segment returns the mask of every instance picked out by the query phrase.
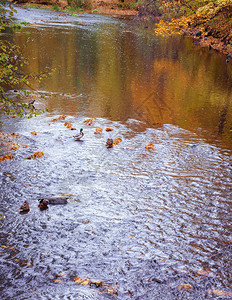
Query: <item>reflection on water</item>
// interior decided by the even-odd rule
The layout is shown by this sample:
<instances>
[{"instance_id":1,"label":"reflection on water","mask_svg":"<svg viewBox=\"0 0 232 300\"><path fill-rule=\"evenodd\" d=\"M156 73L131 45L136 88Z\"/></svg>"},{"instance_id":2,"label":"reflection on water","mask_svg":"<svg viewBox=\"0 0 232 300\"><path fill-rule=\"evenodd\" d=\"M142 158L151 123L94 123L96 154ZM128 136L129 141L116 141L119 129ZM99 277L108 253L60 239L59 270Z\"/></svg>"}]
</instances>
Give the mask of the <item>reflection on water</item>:
<instances>
[{"instance_id":1,"label":"reflection on water","mask_svg":"<svg viewBox=\"0 0 232 300\"><path fill-rule=\"evenodd\" d=\"M25 50L25 55L30 58L29 72L42 72L46 67L57 68L52 79L41 84L38 89L57 93L55 97L51 97L47 104L52 111L74 115L78 113L121 121L133 118L148 122L146 126L151 127L155 124L174 124L194 131L199 127L209 139L223 139L227 145L232 145L232 107L231 102L232 72L231 64L225 64L225 57L194 46L190 39L178 37L172 38L158 38L153 35L153 29L145 29L137 24L125 23L105 17L101 20L102 16L87 17L83 16L78 18L70 17L65 18L58 15L60 26L52 27L27 27L20 33L15 34L16 43L23 44L29 36L32 41ZM45 15L40 18L48 23L49 18ZM26 18L24 13L22 20Z\"/></svg>"},{"instance_id":2,"label":"reflection on water","mask_svg":"<svg viewBox=\"0 0 232 300\"><path fill-rule=\"evenodd\" d=\"M20 120L2 117L6 124L1 130L21 133L20 142L29 146L14 152L15 159L0 163L0 246L0 299L201 299L218 297L218 293L225 298L231 295L231 198L232 184L231 135L230 67L224 65L224 58L193 47L190 40L174 39L157 39L145 30L101 16L87 17L70 26L45 27L35 26L15 35L17 43L24 43L29 30L33 41L25 51L31 58L30 71L42 71L46 64L57 69L51 80L41 84L38 88L48 92L47 104L52 112L29 120ZM51 206L45 211L39 211L37 198L42 195L60 195L64 193L73 194L66 206ZM101 281L117 288L117 296L105 291L100 287L74 283L75 277ZM74 128L84 128L83 142L75 142L72 137L77 132L66 129L64 121L71 122ZM106 139L121 137L123 142L111 149L105 147ZM20 215L18 208L26 199L32 208L28 214ZM44 157L33 160L23 159L36 151L44 151ZM92 127L83 123L86 116L98 117ZM68 114L67 120L51 122L58 114ZM93 135L96 127L104 128L102 135ZM148 151L144 146L150 142L154 144L154 150ZM181 290L182 283L191 285L190 290ZM113 127L113 132L106 132L105 127ZM35 130L36 136L30 133Z\"/></svg>"}]
</instances>

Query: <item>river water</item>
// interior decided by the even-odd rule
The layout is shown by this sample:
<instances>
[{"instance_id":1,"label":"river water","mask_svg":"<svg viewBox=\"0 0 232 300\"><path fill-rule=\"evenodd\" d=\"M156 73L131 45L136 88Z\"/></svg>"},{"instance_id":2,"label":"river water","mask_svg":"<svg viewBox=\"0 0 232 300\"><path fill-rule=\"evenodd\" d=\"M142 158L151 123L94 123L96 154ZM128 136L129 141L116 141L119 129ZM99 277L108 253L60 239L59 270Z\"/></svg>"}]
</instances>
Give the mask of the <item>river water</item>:
<instances>
[{"instance_id":1,"label":"river water","mask_svg":"<svg viewBox=\"0 0 232 300\"><path fill-rule=\"evenodd\" d=\"M30 22L19 32L6 32L1 38L14 39L18 45L24 45L29 36L30 42L23 52L31 61L25 70L29 72L42 72L46 67L55 68L51 79L35 85L41 96L36 99L35 106L39 108L48 107L50 111L33 119L1 118L5 123L1 128L1 132L14 132L22 135L14 140L29 147L12 152L15 158L0 163L0 214L1 218L0 245L0 299L181 299L232 298L231 268L232 152L231 63L226 64L224 56L196 47L190 39L181 37L155 37L153 28L148 24L117 20L110 17L95 15L75 15L39 10L18 8L17 22ZM38 197L60 195L69 194L68 204L52 206L42 212L38 207ZM108 150L105 145L107 138L122 138L121 143ZM31 208L27 214L20 214L18 209L26 199ZM24 159L35 151L43 151L45 156L32 160ZM82 127L84 132L83 142L74 141L73 136ZM96 118L90 126L82 122L88 118ZM77 131L70 130L63 125L69 121ZM51 121L63 114L67 115L65 120ZM93 132L99 127L103 129L102 134L97 135ZM154 144L154 149L144 149L148 143ZM104 131L109 126L113 131Z\"/></svg>"}]
</instances>

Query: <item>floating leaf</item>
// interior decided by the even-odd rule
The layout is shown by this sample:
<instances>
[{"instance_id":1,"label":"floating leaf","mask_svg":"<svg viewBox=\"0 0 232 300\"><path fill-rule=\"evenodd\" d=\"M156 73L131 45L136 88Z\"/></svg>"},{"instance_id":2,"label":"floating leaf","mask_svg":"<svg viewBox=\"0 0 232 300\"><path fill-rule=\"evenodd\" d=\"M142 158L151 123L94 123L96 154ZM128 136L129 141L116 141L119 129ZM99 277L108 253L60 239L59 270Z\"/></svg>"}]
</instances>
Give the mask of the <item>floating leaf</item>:
<instances>
[{"instance_id":1,"label":"floating leaf","mask_svg":"<svg viewBox=\"0 0 232 300\"><path fill-rule=\"evenodd\" d=\"M75 130L75 128L73 128L71 123L69 122L65 122L64 125L65 127L71 130Z\"/></svg>"},{"instance_id":2,"label":"floating leaf","mask_svg":"<svg viewBox=\"0 0 232 300\"><path fill-rule=\"evenodd\" d=\"M27 266L32 267L32 264L25 261L24 260L21 264L21 266Z\"/></svg>"},{"instance_id":3,"label":"floating leaf","mask_svg":"<svg viewBox=\"0 0 232 300\"><path fill-rule=\"evenodd\" d=\"M56 282L57 283L62 283L63 281L59 279L53 279L52 281Z\"/></svg>"},{"instance_id":4,"label":"floating leaf","mask_svg":"<svg viewBox=\"0 0 232 300\"><path fill-rule=\"evenodd\" d=\"M52 119L51 121L54 122L63 120L68 116L64 115L62 115L57 118Z\"/></svg>"},{"instance_id":5,"label":"floating leaf","mask_svg":"<svg viewBox=\"0 0 232 300\"><path fill-rule=\"evenodd\" d=\"M12 154L7 154L3 156L0 156L0 162L6 160L13 159L14 158Z\"/></svg>"},{"instance_id":6,"label":"floating leaf","mask_svg":"<svg viewBox=\"0 0 232 300\"><path fill-rule=\"evenodd\" d=\"M92 280L85 278L80 278L76 277L72 279L77 283L83 285L93 285L97 287L97 288L100 287L104 292L112 294L117 295L117 291L118 285L113 285L110 283L105 283L99 280Z\"/></svg>"},{"instance_id":7,"label":"floating leaf","mask_svg":"<svg viewBox=\"0 0 232 300\"><path fill-rule=\"evenodd\" d=\"M31 155L25 158L28 159L35 159L43 156L45 154L41 151L36 151L38 152L35 152Z\"/></svg>"},{"instance_id":8,"label":"floating leaf","mask_svg":"<svg viewBox=\"0 0 232 300\"><path fill-rule=\"evenodd\" d=\"M1 248L12 250L16 249L12 246L1 245Z\"/></svg>"},{"instance_id":9,"label":"floating leaf","mask_svg":"<svg viewBox=\"0 0 232 300\"><path fill-rule=\"evenodd\" d=\"M216 290L210 289L209 292L210 294L214 294L219 296L223 296L232 297L232 293L230 292L225 291L221 290Z\"/></svg>"},{"instance_id":10,"label":"floating leaf","mask_svg":"<svg viewBox=\"0 0 232 300\"><path fill-rule=\"evenodd\" d=\"M205 268L207 269L204 268L200 270L197 272L197 275L202 276L211 276L214 274L209 270L211 269Z\"/></svg>"},{"instance_id":11,"label":"floating leaf","mask_svg":"<svg viewBox=\"0 0 232 300\"><path fill-rule=\"evenodd\" d=\"M103 130L102 128L96 128L94 134L101 134Z\"/></svg>"},{"instance_id":12,"label":"floating leaf","mask_svg":"<svg viewBox=\"0 0 232 300\"><path fill-rule=\"evenodd\" d=\"M152 143L148 143L145 147L145 149L150 150L150 149L154 149L154 144Z\"/></svg>"},{"instance_id":13,"label":"floating leaf","mask_svg":"<svg viewBox=\"0 0 232 300\"><path fill-rule=\"evenodd\" d=\"M86 120L82 122L85 123L86 125L90 125L88 126L95 124L95 122L96 118L88 118L90 119L86 119Z\"/></svg>"},{"instance_id":14,"label":"floating leaf","mask_svg":"<svg viewBox=\"0 0 232 300\"><path fill-rule=\"evenodd\" d=\"M122 142L122 139L120 138L116 138L113 143L113 145L117 145Z\"/></svg>"},{"instance_id":15,"label":"floating leaf","mask_svg":"<svg viewBox=\"0 0 232 300\"><path fill-rule=\"evenodd\" d=\"M36 131L32 131L31 134L36 135L37 135L37 132Z\"/></svg>"},{"instance_id":16,"label":"floating leaf","mask_svg":"<svg viewBox=\"0 0 232 300\"><path fill-rule=\"evenodd\" d=\"M108 132L113 131L113 128L107 127L105 130Z\"/></svg>"},{"instance_id":17,"label":"floating leaf","mask_svg":"<svg viewBox=\"0 0 232 300\"><path fill-rule=\"evenodd\" d=\"M193 286L189 284L182 284L176 287L180 290L189 290L193 289Z\"/></svg>"}]
</instances>

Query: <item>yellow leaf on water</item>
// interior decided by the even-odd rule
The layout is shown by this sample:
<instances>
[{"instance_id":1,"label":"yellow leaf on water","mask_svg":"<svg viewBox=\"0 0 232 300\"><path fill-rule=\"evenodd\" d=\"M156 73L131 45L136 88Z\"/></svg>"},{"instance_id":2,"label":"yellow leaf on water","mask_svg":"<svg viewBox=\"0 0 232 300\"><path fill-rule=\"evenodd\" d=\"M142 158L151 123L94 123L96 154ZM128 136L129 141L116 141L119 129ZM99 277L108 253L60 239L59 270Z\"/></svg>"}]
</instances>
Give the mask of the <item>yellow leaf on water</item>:
<instances>
[{"instance_id":1,"label":"yellow leaf on water","mask_svg":"<svg viewBox=\"0 0 232 300\"><path fill-rule=\"evenodd\" d=\"M82 282L80 283L83 285L89 285L87 284L91 283L91 281L87 279Z\"/></svg>"},{"instance_id":2,"label":"yellow leaf on water","mask_svg":"<svg viewBox=\"0 0 232 300\"><path fill-rule=\"evenodd\" d=\"M0 162L6 160L13 159L14 158L12 154L7 154L3 156L0 156Z\"/></svg>"},{"instance_id":3,"label":"yellow leaf on water","mask_svg":"<svg viewBox=\"0 0 232 300\"><path fill-rule=\"evenodd\" d=\"M205 268L207 269L204 268L200 270L197 272L197 275L202 276L211 276L214 274L209 270L211 269Z\"/></svg>"},{"instance_id":4,"label":"yellow leaf on water","mask_svg":"<svg viewBox=\"0 0 232 300\"><path fill-rule=\"evenodd\" d=\"M41 151L36 151L38 152L35 152L31 155L25 158L28 159L35 159L43 156L45 154Z\"/></svg>"},{"instance_id":5,"label":"yellow leaf on water","mask_svg":"<svg viewBox=\"0 0 232 300\"><path fill-rule=\"evenodd\" d=\"M210 289L209 292L211 295L212 293L218 296L221 296L232 297L232 293L230 292L229 292L222 290L216 290Z\"/></svg>"},{"instance_id":6,"label":"yellow leaf on water","mask_svg":"<svg viewBox=\"0 0 232 300\"><path fill-rule=\"evenodd\" d=\"M152 143L148 143L145 147L145 149L150 150L150 149L154 149L154 144Z\"/></svg>"},{"instance_id":7,"label":"yellow leaf on water","mask_svg":"<svg viewBox=\"0 0 232 300\"><path fill-rule=\"evenodd\" d=\"M84 280L83 279L75 277L74 279L73 277L74 282L79 283L80 283Z\"/></svg>"},{"instance_id":8,"label":"yellow leaf on water","mask_svg":"<svg viewBox=\"0 0 232 300\"><path fill-rule=\"evenodd\" d=\"M101 134L103 130L102 128L96 128L94 134Z\"/></svg>"},{"instance_id":9,"label":"yellow leaf on water","mask_svg":"<svg viewBox=\"0 0 232 300\"><path fill-rule=\"evenodd\" d=\"M120 138L116 138L113 143L113 145L117 145L122 142L122 139Z\"/></svg>"},{"instance_id":10,"label":"yellow leaf on water","mask_svg":"<svg viewBox=\"0 0 232 300\"><path fill-rule=\"evenodd\" d=\"M55 279L51 280L57 283L62 283L63 281L58 279Z\"/></svg>"},{"instance_id":11,"label":"yellow leaf on water","mask_svg":"<svg viewBox=\"0 0 232 300\"><path fill-rule=\"evenodd\" d=\"M90 118L83 121L83 123L85 123L86 125L90 125L89 126L94 124L96 119L97 118Z\"/></svg>"},{"instance_id":12,"label":"yellow leaf on water","mask_svg":"<svg viewBox=\"0 0 232 300\"><path fill-rule=\"evenodd\" d=\"M65 127L71 130L75 128L72 127L72 124L69 122L65 122L64 125Z\"/></svg>"},{"instance_id":13,"label":"yellow leaf on water","mask_svg":"<svg viewBox=\"0 0 232 300\"><path fill-rule=\"evenodd\" d=\"M63 120L66 118L66 115L62 115L57 118L52 119L51 121L54 122L58 121Z\"/></svg>"}]
</instances>

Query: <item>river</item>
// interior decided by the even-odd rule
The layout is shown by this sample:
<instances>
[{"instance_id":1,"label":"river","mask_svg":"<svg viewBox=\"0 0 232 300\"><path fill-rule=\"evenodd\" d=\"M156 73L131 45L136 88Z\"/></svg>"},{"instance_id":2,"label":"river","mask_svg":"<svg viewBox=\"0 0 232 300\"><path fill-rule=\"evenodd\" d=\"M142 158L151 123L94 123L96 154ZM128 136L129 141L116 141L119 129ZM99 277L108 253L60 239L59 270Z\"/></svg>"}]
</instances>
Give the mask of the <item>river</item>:
<instances>
[{"instance_id":1,"label":"river","mask_svg":"<svg viewBox=\"0 0 232 300\"><path fill-rule=\"evenodd\" d=\"M16 22L29 22L18 32L8 31L1 36L23 46L31 38L23 53L29 58L30 64L24 68L28 72L43 72L47 67L55 69L51 79L34 84L40 96L36 98L35 106L39 108L49 107L49 111L32 119L21 119L1 116L1 132L13 132L22 135L16 139L20 149L13 152L14 159L0 162L0 259L0 299L195 299L218 298L228 299L232 297L231 272L232 148L232 105L231 101L232 73L231 63L226 64L224 56L196 46L186 37L158 37L154 35L154 28L149 24L116 19L106 16L81 14L77 16L44 10L18 8ZM38 207L39 196L69 195L68 205L50 205L47 210L41 211ZM105 145L107 138L121 138L122 142L109 149ZM26 199L31 208L27 214L20 214L18 209ZM43 151L45 156L30 160L24 158L36 151ZM82 141L74 141L73 137L82 127L84 134ZM94 118L92 126L82 122L89 118ZM68 121L76 130L70 130L63 125ZM103 128L102 134L94 134L95 128ZM151 142L155 148L149 150L144 147ZM66 115L65 120L53 120L61 115Z\"/></svg>"}]
</instances>

